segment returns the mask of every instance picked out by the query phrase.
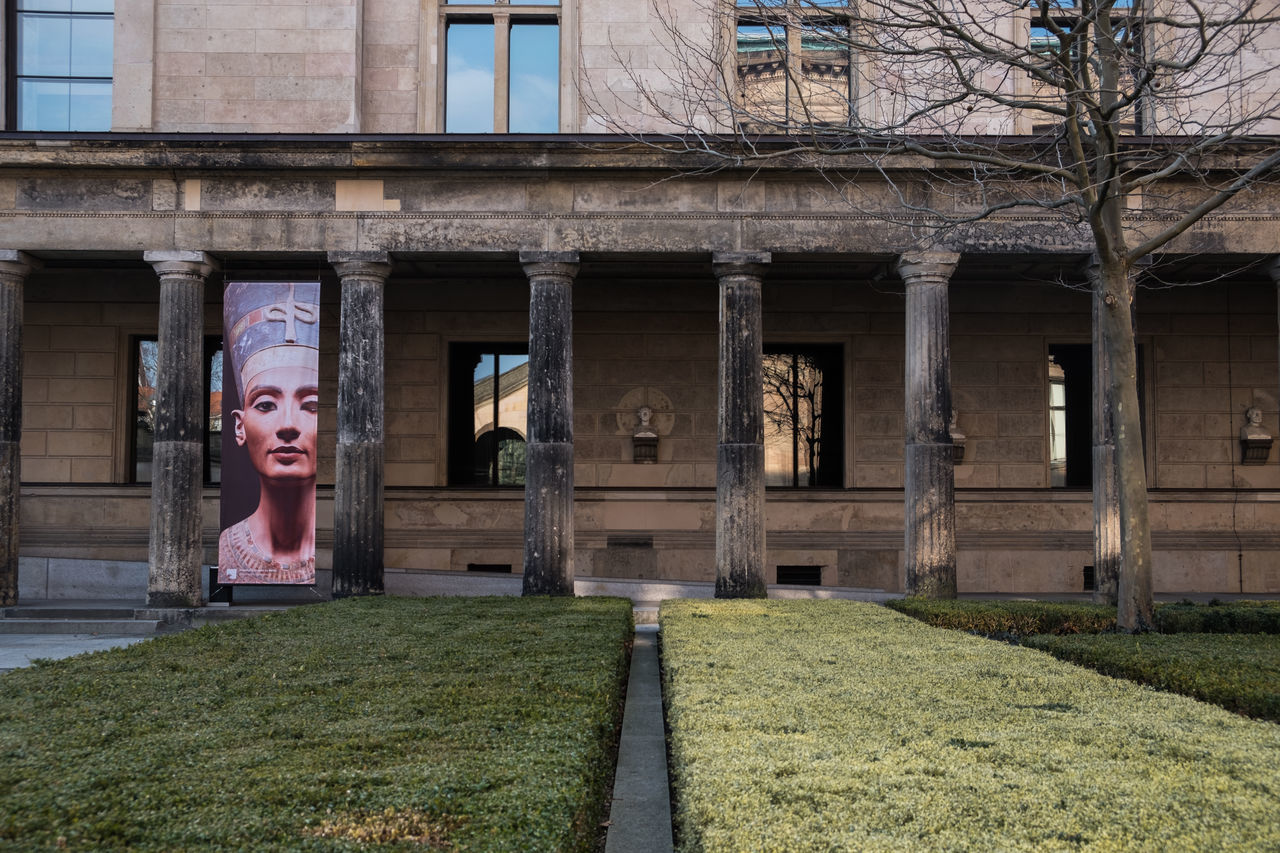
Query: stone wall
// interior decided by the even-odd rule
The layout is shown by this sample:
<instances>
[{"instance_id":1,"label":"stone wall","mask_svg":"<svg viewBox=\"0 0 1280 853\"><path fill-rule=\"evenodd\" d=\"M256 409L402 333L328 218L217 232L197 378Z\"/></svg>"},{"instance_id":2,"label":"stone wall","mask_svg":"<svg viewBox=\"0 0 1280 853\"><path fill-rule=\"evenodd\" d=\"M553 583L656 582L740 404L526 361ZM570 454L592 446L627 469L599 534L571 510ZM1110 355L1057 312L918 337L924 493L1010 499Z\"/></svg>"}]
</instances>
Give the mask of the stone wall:
<instances>
[{"instance_id":1,"label":"stone wall","mask_svg":"<svg viewBox=\"0 0 1280 853\"><path fill-rule=\"evenodd\" d=\"M154 5L154 34L142 26L127 30L117 24L118 49L131 56L135 51L130 41L154 37L154 112L150 129L162 132L221 132L300 133L353 132L360 130L359 99L361 40L360 4L355 0L303 0L269 3L246 0L161 0Z\"/></svg>"}]
</instances>

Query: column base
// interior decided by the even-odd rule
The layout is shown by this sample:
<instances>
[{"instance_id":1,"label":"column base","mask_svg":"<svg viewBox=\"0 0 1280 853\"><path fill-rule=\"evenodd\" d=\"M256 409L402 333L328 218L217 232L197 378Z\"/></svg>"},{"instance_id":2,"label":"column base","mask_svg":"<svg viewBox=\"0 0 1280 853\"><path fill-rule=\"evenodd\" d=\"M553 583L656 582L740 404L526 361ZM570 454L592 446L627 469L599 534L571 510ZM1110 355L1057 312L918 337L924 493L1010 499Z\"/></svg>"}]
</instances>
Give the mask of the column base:
<instances>
[{"instance_id":1,"label":"column base","mask_svg":"<svg viewBox=\"0 0 1280 853\"><path fill-rule=\"evenodd\" d=\"M717 456L716 556L716 582L715 597L720 598L766 598L767 590L764 574L765 544L764 445L754 444L719 444Z\"/></svg>"}]
</instances>

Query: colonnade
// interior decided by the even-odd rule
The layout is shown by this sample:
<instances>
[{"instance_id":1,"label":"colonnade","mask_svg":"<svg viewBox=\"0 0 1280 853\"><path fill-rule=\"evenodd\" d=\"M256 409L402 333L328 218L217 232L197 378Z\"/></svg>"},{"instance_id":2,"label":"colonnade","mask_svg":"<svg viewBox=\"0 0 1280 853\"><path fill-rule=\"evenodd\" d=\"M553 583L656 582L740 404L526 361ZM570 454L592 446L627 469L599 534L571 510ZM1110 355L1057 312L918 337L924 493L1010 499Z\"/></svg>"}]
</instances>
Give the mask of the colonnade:
<instances>
[{"instance_id":1,"label":"colonnade","mask_svg":"<svg viewBox=\"0 0 1280 853\"><path fill-rule=\"evenodd\" d=\"M202 453L201 350L204 284L219 264L202 251L156 251L143 254L159 279L159 359L147 600L154 608L200 605ZM341 293L332 592L336 597L377 593L383 590L384 376L384 289L394 263L386 252L334 252L327 256L340 281ZM765 589L764 419L762 385L762 285L772 258L767 253L714 253L711 265L719 287L718 439L716 481L716 593L722 597L763 596ZM905 560L907 591L937 595L955 591L955 527L947 291L959 255L941 252L903 254L897 265L907 293L905 388ZM524 575L525 594L573 594L573 431L572 288L579 266L577 252L520 252L519 260L531 286ZM19 439L21 434L22 314L24 282L40 263L25 252L0 249L0 321L4 322L0 361L0 555L0 604L16 602L18 566Z\"/></svg>"}]
</instances>

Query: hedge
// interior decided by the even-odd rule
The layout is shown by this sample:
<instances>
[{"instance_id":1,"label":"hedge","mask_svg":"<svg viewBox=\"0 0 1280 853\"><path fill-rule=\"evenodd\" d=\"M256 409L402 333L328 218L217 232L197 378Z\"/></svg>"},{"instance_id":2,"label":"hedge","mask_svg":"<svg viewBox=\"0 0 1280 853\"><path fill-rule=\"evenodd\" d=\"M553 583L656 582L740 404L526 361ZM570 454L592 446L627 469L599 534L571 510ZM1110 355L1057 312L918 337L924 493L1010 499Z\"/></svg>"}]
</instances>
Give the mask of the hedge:
<instances>
[{"instance_id":1,"label":"hedge","mask_svg":"<svg viewBox=\"0 0 1280 853\"><path fill-rule=\"evenodd\" d=\"M1157 607L1154 614L1156 627L1161 633L1225 633L1280 634L1280 602L1268 601L1238 601L1227 603L1212 601L1206 605L1187 602L1162 604Z\"/></svg>"},{"instance_id":2,"label":"hedge","mask_svg":"<svg viewBox=\"0 0 1280 853\"><path fill-rule=\"evenodd\" d=\"M934 626L972 632L986 636L1007 636L1016 637L1040 634L1068 634L1095 633L1116 629L1116 608L1090 604L995 600L936 600L916 598L886 600L886 606Z\"/></svg>"},{"instance_id":3,"label":"hedge","mask_svg":"<svg viewBox=\"0 0 1280 853\"><path fill-rule=\"evenodd\" d=\"M1242 714L1280 722L1280 636L1272 634L1237 634L1111 635L1071 637L1033 636L1022 641L1025 645L1043 650L1061 659L1081 664L1109 675L1124 678L1197 698Z\"/></svg>"},{"instance_id":4,"label":"hedge","mask_svg":"<svg viewBox=\"0 0 1280 853\"><path fill-rule=\"evenodd\" d=\"M884 608L851 601L668 601L661 610L664 675L681 851L932 850L1274 850L1280 847L1280 728L1234 715L1213 706L1099 675L1036 651L930 627Z\"/></svg>"},{"instance_id":5,"label":"hedge","mask_svg":"<svg viewBox=\"0 0 1280 853\"><path fill-rule=\"evenodd\" d=\"M404 849L566 851L593 849L613 767L611 757L626 669L625 646L631 633L631 602L617 599L360 599L337 601L153 640L126 648L45 664L0 676L0 850L337 850Z\"/></svg>"}]
</instances>

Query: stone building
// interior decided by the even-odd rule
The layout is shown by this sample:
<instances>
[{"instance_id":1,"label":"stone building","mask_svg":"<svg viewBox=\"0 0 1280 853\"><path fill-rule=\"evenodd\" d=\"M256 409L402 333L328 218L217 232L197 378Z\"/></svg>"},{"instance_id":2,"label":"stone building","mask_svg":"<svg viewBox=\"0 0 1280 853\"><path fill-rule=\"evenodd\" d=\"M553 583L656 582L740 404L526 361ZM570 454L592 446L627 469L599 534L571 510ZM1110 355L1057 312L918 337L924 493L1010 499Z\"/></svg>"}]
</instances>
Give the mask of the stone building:
<instances>
[{"instance_id":1,"label":"stone building","mask_svg":"<svg viewBox=\"0 0 1280 853\"><path fill-rule=\"evenodd\" d=\"M0 158L0 450L1 570L23 598L150 596L156 604L191 601L217 551L222 281L322 280L319 592L356 591L417 592L434 572L520 572L531 552L582 577L714 581L719 517L724 559L762 562L765 581L899 591L903 584L904 506L922 486L904 482L905 378L926 372L925 346L906 346L909 334L942 345L954 412L954 518L961 592L1078 593L1092 585L1091 298L1081 285L1089 249L1051 213L1009 212L973 226L958 252L918 253L912 229L854 210L827 176L782 165L692 170L688 157L614 134L619 125L662 131L634 97L644 81L671 71L650 3L603 0L456 4L442 0L73 0L10 0ZM1257 407L1272 435L1278 424L1277 300L1280 194L1265 188L1208 216L1159 257L1135 311L1157 592L1280 593L1280 461L1268 445L1242 446L1246 410ZM850 63L817 43L810 86L850 85ZM672 3L687 33L714 30L691 0ZM940 289L950 300L926 315L907 295ZM769 70L744 59L757 99L770 92ZM642 407L657 449L638 447ZM742 422L764 395L763 424ZM874 175L856 179L865 193L881 192Z\"/></svg>"}]
</instances>

